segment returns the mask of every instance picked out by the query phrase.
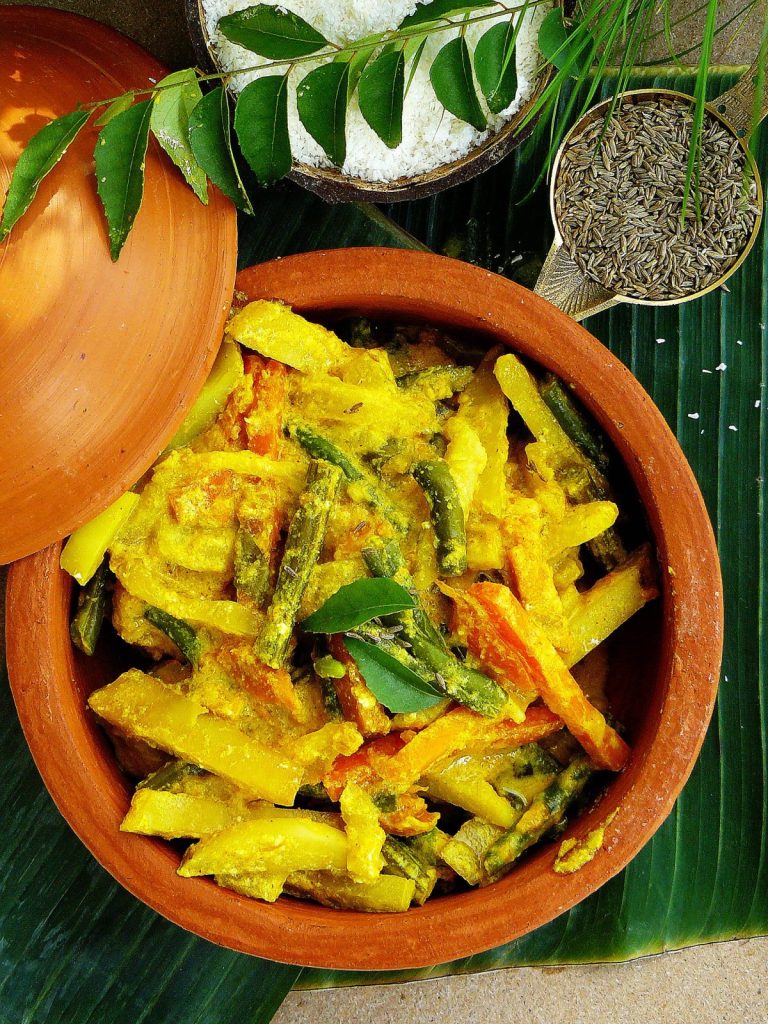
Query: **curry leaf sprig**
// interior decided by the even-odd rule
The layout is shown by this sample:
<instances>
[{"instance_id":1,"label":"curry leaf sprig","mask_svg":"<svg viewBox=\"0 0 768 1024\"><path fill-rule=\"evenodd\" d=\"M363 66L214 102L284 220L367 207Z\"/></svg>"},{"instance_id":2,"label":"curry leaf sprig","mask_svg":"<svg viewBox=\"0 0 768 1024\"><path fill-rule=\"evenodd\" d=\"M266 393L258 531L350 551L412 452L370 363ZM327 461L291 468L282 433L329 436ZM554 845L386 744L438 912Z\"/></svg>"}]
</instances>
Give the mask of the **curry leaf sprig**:
<instances>
[{"instance_id":1,"label":"curry leaf sprig","mask_svg":"<svg viewBox=\"0 0 768 1024\"><path fill-rule=\"evenodd\" d=\"M421 5L396 28L343 46L333 43L297 14L266 4L257 4L219 19L218 28L226 38L262 58L258 64L205 76L190 68L173 73L152 87L88 104L47 124L29 141L15 168L0 221L0 242L29 207L43 178L53 169L91 119L100 130L95 147L97 187L107 221L111 255L117 259L130 232L144 194L144 160L151 131L201 202L206 203L208 179L242 210L253 213L252 201L244 187L233 152L233 130L243 156L261 186L268 186L288 173L293 163L288 125L288 83L291 70L306 62L314 64L296 88L298 118L335 166L343 165L346 155L346 115L354 95L366 122L390 149L401 143L404 98L430 35L460 32L440 49L431 68L431 81L437 99L449 111L484 131L490 114L500 113L516 95L515 43L527 9L550 0L432 0ZM256 71L261 75L245 86L236 98L233 125L225 86L237 76ZM492 22L472 55L464 35L469 24ZM483 71L475 70L486 108L478 98L473 72L473 59L483 58ZM203 96L200 82L223 83Z\"/></svg>"},{"instance_id":2,"label":"curry leaf sprig","mask_svg":"<svg viewBox=\"0 0 768 1024\"><path fill-rule=\"evenodd\" d=\"M14 170L0 221L0 242L27 211L41 183L88 124L100 129L95 145L97 187L107 221L111 255L117 259L130 232L144 194L144 156L151 133L167 153L201 202L207 203L209 180L246 213L254 210L235 158L233 137L260 185L267 186L290 172L293 158L288 125L288 78L295 67L313 64L298 84L295 101L299 120L333 165L342 167L346 159L346 116L354 97L365 121L386 146L395 149L402 141L404 100L431 37L452 33L433 58L428 74L436 98L447 111L481 131L513 102L517 91L515 51L518 36L529 10L553 0L433 0L421 4L396 28L340 46L296 14L262 2L219 19L218 28L227 39L262 58L257 64L207 75L191 68L176 72L155 85L86 104L44 126L29 141ZM548 13L539 27L540 72L550 72L547 84L527 106L516 130L542 132L550 135L543 175L568 127L590 104L613 61L619 61L615 93L625 88L631 73L643 60L653 14L667 12L665 28L671 39L670 0L574 0L566 17L559 6ZM758 0L747 0L734 15L717 25L715 0L704 0L708 9L696 93L696 130L702 117L713 36L752 11ZM237 95L232 123L227 84L250 71L260 74ZM579 110L575 88L563 104L564 85L570 80L590 83ZM473 49L467 44L466 28L484 22L488 24ZM698 145L694 129L685 198L695 174ZM200 83L211 83L215 87L203 96Z\"/></svg>"},{"instance_id":3,"label":"curry leaf sprig","mask_svg":"<svg viewBox=\"0 0 768 1024\"><path fill-rule=\"evenodd\" d=\"M397 631L383 629L378 623L358 634L356 630L384 617L416 608L416 601L406 588L389 578L361 578L341 588L328 598L322 606L301 623L301 628L308 633L343 634L344 647L356 665L367 685L379 702L395 713L418 711L435 705L444 699L444 693L407 664L412 660L405 647L396 647L399 658L381 643L382 637L394 644Z\"/></svg>"}]
</instances>

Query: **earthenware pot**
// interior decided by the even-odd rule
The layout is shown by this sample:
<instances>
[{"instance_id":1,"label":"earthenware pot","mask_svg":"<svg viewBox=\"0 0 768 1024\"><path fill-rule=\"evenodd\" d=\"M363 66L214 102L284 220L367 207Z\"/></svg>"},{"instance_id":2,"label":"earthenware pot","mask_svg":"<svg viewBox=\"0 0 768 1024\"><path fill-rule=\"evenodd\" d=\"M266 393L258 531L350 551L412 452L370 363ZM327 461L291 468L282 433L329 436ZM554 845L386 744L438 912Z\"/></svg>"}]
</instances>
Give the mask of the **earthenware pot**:
<instances>
[{"instance_id":1,"label":"earthenware pot","mask_svg":"<svg viewBox=\"0 0 768 1024\"><path fill-rule=\"evenodd\" d=\"M114 651L89 660L73 650L68 634L71 597L70 579L58 568L59 544L17 564L11 569L8 597L8 653L12 687L25 734L44 780L64 816L99 861L136 896L179 925L224 946L280 961L345 969L396 969L438 964L508 942L549 921L596 890L629 862L664 820L692 769L709 721L716 692L722 644L722 598L717 552L698 486L668 425L631 373L585 329L530 292L482 269L430 254L387 249L351 249L300 255L242 271L236 287L249 298L282 299L304 315L324 318L359 313L437 325L509 347L562 377L609 435L637 491L658 556L661 597L632 619L613 639L610 699L617 717L626 723L632 754L626 770L611 780L600 802L570 825L567 836L583 837L615 811L601 851L577 873L561 876L552 871L558 843L542 846L501 881L486 888L439 897L404 914L365 914L328 909L284 896L273 905L251 901L203 879L178 878L179 852L163 841L118 832L133 788L117 767L108 741L84 705L90 690L111 680L122 668Z\"/></svg>"}]
</instances>

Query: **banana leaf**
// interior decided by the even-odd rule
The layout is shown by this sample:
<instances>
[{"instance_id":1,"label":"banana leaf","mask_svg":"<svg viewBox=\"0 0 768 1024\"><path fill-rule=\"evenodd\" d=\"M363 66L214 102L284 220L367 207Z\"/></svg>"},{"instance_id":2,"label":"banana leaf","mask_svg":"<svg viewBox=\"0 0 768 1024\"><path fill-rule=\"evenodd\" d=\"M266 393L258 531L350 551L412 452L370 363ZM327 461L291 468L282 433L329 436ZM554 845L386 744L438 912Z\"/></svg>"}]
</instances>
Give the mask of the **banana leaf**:
<instances>
[{"instance_id":1,"label":"banana leaf","mask_svg":"<svg viewBox=\"0 0 768 1024\"><path fill-rule=\"evenodd\" d=\"M698 764L671 817L628 868L582 904L531 935L493 951L428 970L369 974L305 970L282 966L222 950L171 925L131 897L99 867L61 819L37 775L16 720L5 677L0 677L0 818L6 839L0 852L0 1024L127 1024L172 1020L177 1024L268 1022L291 986L318 987L387 982L521 965L616 961L697 943L768 932L768 794L765 737L768 733L766 528L767 394L768 255L764 236L728 288L689 305L661 310L624 306L588 320L586 325L632 369L675 429L700 482L718 534L725 581L727 624L723 679L715 718ZM547 192L540 187L525 206L516 203L532 186L545 143L511 157L481 179L428 200L382 211L362 206L328 207L290 184L261 194L256 217L241 223L240 266L292 252L347 245L429 246L531 283L549 244ZM691 78L670 76L642 81L689 91ZM760 166L768 166L768 132L761 132L755 147ZM715 93L730 81L712 78Z\"/></svg>"}]
</instances>

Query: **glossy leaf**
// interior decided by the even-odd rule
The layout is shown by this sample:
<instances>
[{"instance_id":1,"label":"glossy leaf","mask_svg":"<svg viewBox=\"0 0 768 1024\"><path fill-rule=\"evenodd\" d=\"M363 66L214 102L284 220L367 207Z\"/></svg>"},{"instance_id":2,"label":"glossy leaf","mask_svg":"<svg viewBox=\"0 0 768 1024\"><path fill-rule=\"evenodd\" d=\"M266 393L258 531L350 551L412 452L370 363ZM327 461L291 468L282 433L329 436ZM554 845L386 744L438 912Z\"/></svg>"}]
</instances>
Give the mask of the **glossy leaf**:
<instances>
[{"instance_id":1,"label":"glossy leaf","mask_svg":"<svg viewBox=\"0 0 768 1024\"><path fill-rule=\"evenodd\" d=\"M98 127L102 127L118 114L129 108L132 104L134 100L134 94L130 92L116 98L95 121L94 125Z\"/></svg>"},{"instance_id":2,"label":"glossy leaf","mask_svg":"<svg viewBox=\"0 0 768 1024\"><path fill-rule=\"evenodd\" d=\"M358 87L358 100L361 113L370 127L389 148L396 148L402 140L402 122L404 91L404 72L405 62L403 53L398 49L383 53L368 64L361 76Z\"/></svg>"},{"instance_id":3,"label":"glossy leaf","mask_svg":"<svg viewBox=\"0 0 768 1024\"><path fill-rule=\"evenodd\" d=\"M31 138L16 164L6 196L0 226L0 240L4 239L15 224L29 207L43 179L57 164L87 122L91 112L85 111L76 111L48 123Z\"/></svg>"},{"instance_id":4,"label":"glossy leaf","mask_svg":"<svg viewBox=\"0 0 768 1024\"><path fill-rule=\"evenodd\" d=\"M189 115L189 139L192 152L196 160L213 184L234 203L237 208L250 213L254 212L236 165L232 148L228 97L224 89L219 87L204 95Z\"/></svg>"},{"instance_id":5,"label":"glossy leaf","mask_svg":"<svg viewBox=\"0 0 768 1024\"><path fill-rule=\"evenodd\" d=\"M561 8L555 8L546 15L539 29L538 46L543 56L560 70L569 70L573 77L586 73L592 60L593 44L592 38L587 27L583 25L573 28L566 26Z\"/></svg>"},{"instance_id":6,"label":"glossy leaf","mask_svg":"<svg viewBox=\"0 0 768 1024\"><path fill-rule=\"evenodd\" d=\"M111 255L113 260L117 260L130 231L142 200L144 188L144 167L153 101L147 100L132 106L109 121L99 133L94 154L97 189L107 220Z\"/></svg>"},{"instance_id":7,"label":"glossy leaf","mask_svg":"<svg viewBox=\"0 0 768 1024\"><path fill-rule=\"evenodd\" d=\"M319 143L330 160L339 168L343 165L346 154L346 118L348 98L349 64L330 61L310 71L299 84L297 90L297 107L300 120L310 135Z\"/></svg>"},{"instance_id":8,"label":"glossy leaf","mask_svg":"<svg viewBox=\"0 0 768 1024\"><path fill-rule=\"evenodd\" d=\"M401 22L400 28L407 29L423 25L450 16L460 15L469 12L488 7L495 7L499 5L492 0L432 0L432 2L420 5L415 11Z\"/></svg>"},{"instance_id":9,"label":"glossy leaf","mask_svg":"<svg viewBox=\"0 0 768 1024\"><path fill-rule=\"evenodd\" d=\"M253 171L260 184L268 185L286 175L291 167L291 151L289 135L287 106L288 84L287 76L269 75L257 79L245 87L238 98L235 110L234 126L243 156Z\"/></svg>"},{"instance_id":10,"label":"glossy leaf","mask_svg":"<svg viewBox=\"0 0 768 1024\"><path fill-rule=\"evenodd\" d=\"M477 80L491 112L499 113L507 108L515 98L517 90L517 76L515 56L516 26L512 20L494 25L484 33L478 41L474 53L474 67Z\"/></svg>"},{"instance_id":11,"label":"glossy leaf","mask_svg":"<svg viewBox=\"0 0 768 1024\"><path fill-rule=\"evenodd\" d=\"M444 699L444 695L429 685L411 670L374 644L349 636L344 638L344 645L356 664L368 687L380 703L394 713L408 713L432 707Z\"/></svg>"},{"instance_id":12,"label":"glossy leaf","mask_svg":"<svg viewBox=\"0 0 768 1024\"><path fill-rule=\"evenodd\" d=\"M261 56L276 59L294 58L314 53L327 46L327 40L314 28L297 14L266 4L258 4L222 17L218 22L218 29L226 38Z\"/></svg>"},{"instance_id":13,"label":"glossy leaf","mask_svg":"<svg viewBox=\"0 0 768 1024\"><path fill-rule=\"evenodd\" d=\"M301 623L301 627L305 632L330 634L352 630L374 618L414 608L416 603L408 591L393 580L386 578L362 578L342 587L327 599L324 604Z\"/></svg>"},{"instance_id":14,"label":"glossy leaf","mask_svg":"<svg viewBox=\"0 0 768 1024\"><path fill-rule=\"evenodd\" d=\"M486 119L476 94L468 48L463 36L459 36L446 43L435 57L430 69L430 79L436 95L441 104L456 117L481 131L486 128Z\"/></svg>"},{"instance_id":15,"label":"glossy leaf","mask_svg":"<svg viewBox=\"0 0 768 1024\"><path fill-rule=\"evenodd\" d=\"M407 65L409 63L408 76L405 87L405 97L408 94L415 74L423 56L424 50L429 37L426 35L421 36L414 36L407 42L403 48L404 57Z\"/></svg>"},{"instance_id":16,"label":"glossy leaf","mask_svg":"<svg viewBox=\"0 0 768 1024\"><path fill-rule=\"evenodd\" d=\"M190 115L202 98L202 93L193 69L185 69L173 73L160 81L153 105L150 125L153 135L181 172L187 182L201 201L207 204L207 180L205 172L197 161L192 150L189 138Z\"/></svg>"}]
</instances>

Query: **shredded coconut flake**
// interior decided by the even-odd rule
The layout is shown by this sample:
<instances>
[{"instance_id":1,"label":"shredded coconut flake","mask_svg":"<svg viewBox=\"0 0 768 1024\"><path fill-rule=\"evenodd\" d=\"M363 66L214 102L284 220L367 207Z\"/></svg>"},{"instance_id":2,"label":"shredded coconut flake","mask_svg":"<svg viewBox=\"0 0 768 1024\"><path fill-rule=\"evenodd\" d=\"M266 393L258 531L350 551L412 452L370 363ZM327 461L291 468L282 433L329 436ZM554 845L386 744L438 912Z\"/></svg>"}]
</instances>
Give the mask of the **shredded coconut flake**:
<instances>
[{"instance_id":1,"label":"shredded coconut flake","mask_svg":"<svg viewBox=\"0 0 768 1024\"><path fill-rule=\"evenodd\" d=\"M715 368L716 371L718 371L722 372L726 370L728 365L723 362L720 362Z\"/></svg>"},{"instance_id":2,"label":"shredded coconut flake","mask_svg":"<svg viewBox=\"0 0 768 1024\"><path fill-rule=\"evenodd\" d=\"M664 338L657 338L656 341L657 344L662 344L666 343L666 339Z\"/></svg>"},{"instance_id":3,"label":"shredded coconut flake","mask_svg":"<svg viewBox=\"0 0 768 1024\"><path fill-rule=\"evenodd\" d=\"M499 115L489 115L489 129L481 132L450 114L437 102L428 77L433 58L455 33L448 31L430 35L404 102L402 143L394 150L388 148L364 121L354 96L347 114L347 156L342 169L346 176L381 182L418 175L459 159L501 127L532 96L539 58L536 41L539 27L551 4L536 5L527 13L516 43L517 95L508 108ZM271 5L298 14L333 43L342 45L395 28L425 0L261 0ZM219 18L252 5L253 0L203 0L204 26L221 69L227 71L263 63L263 59L224 38L216 29ZM305 75L322 61L299 64L289 74L289 128L294 162L318 167L331 165L322 149L300 124L296 107L296 88ZM468 26L465 37L471 50L490 25L486 22ZM265 72L258 71L234 77L231 84L237 92Z\"/></svg>"},{"instance_id":4,"label":"shredded coconut flake","mask_svg":"<svg viewBox=\"0 0 768 1024\"><path fill-rule=\"evenodd\" d=\"M728 428L729 430L735 432L738 430L737 426L736 426L732 424L728 426Z\"/></svg>"},{"instance_id":5,"label":"shredded coconut flake","mask_svg":"<svg viewBox=\"0 0 768 1024\"><path fill-rule=\"evenodd\" d=\"M693 412L695 413L688 413L688 418L692 419L693 420L697 420L700 418L700 414L697 412Z\"/></svg>"}]
</instances>

